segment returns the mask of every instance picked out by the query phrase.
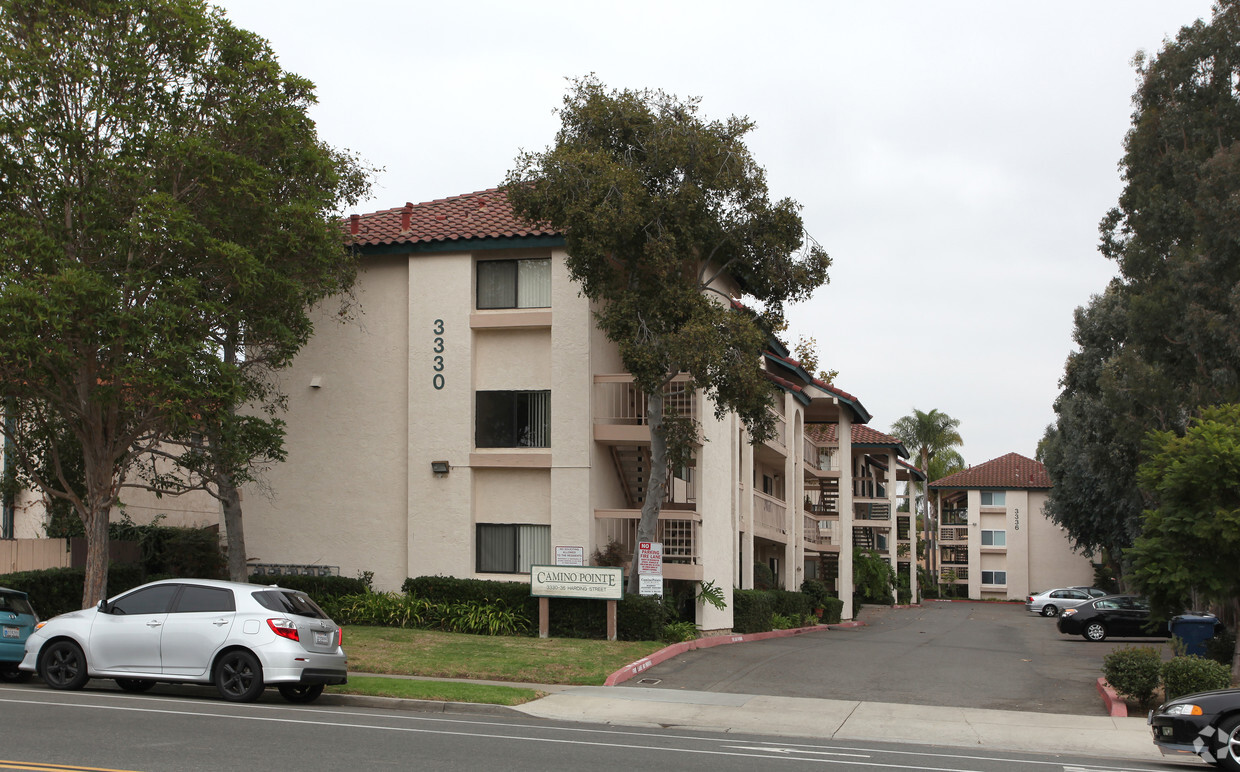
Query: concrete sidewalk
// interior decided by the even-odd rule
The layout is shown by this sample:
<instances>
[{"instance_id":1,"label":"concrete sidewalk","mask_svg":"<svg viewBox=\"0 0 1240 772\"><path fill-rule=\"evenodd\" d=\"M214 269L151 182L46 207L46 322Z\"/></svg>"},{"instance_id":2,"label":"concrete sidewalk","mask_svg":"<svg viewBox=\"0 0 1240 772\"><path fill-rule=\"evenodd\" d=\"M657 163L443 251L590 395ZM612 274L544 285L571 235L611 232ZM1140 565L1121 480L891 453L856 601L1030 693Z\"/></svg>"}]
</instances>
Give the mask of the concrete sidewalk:
<instances>
[{"instance_id":1,"label":"concrete sidewalk","mask_svg":"<svg viewBox=\"0 0 1240 772\"><path fill-rule=\"evenodd\" d=\"M649 690L633 687L582 687L571 687L509 710L547 719L637 727L678 728L829 740L863 740L1044 753L1058 752L1149 761L1164 758L1153 744L1144 718L1121 718L896 704L683 691Z\"/></svg>"}]
</instances>

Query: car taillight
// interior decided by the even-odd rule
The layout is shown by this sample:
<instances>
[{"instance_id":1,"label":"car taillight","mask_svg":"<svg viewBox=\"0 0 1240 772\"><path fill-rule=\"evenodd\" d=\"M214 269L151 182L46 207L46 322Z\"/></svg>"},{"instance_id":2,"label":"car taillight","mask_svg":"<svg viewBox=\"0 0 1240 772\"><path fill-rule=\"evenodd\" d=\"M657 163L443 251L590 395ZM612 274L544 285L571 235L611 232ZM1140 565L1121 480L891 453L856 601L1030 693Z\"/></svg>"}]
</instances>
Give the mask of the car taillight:
<instances>
[{"instance_id":1,"label":"car taillight","mask_svg":"<svg viewBox=\"0 0 1240 772\"><path fill-rule=\"evenodd\" d=\"M338 646L343 647L343 628L338 626Z\"/></svg>"},{"instance_id":2,"label":"car taillight","mask_svg":"<svg viewBox=\"0 0 1240 772\"><path fill-rule=\"evenodd\" d=\"M1032 603L1034 599L1033 596L1028 596L1026 602L1028 603Z\"/></svg>"},{"instance_id":3,"label":"car taillight","mask_svg":"<svg viewBox=\"0 0 1240 772\"><path fill-rule=\"evenodd\" d=\"M280 618L268 619L267 623L271 630L278 636L295 641L299 641L299 637L297 628L294 622L288 619Z\"/></svg>"}]
</instances>

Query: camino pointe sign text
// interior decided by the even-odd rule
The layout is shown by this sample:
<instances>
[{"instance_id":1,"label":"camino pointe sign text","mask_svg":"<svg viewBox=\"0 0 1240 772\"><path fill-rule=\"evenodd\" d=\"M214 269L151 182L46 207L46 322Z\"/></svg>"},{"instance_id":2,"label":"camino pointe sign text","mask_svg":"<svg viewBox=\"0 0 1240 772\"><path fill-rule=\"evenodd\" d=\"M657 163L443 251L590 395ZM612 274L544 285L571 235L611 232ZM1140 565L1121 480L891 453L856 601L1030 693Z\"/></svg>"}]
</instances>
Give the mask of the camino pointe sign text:
<instances>
[{"instance_id":1,"label":"camino pointe sign text","mask_svg":"<svg viewBox=\"0 0 1240 772\"><path fill-rule=\"evenodd\" d=\"M605 600L621 600L624 595L624 581L623 568L615 567L534 565L530 570L531 595L535 597L557 597Z\"/></svg>"}]
</instances>

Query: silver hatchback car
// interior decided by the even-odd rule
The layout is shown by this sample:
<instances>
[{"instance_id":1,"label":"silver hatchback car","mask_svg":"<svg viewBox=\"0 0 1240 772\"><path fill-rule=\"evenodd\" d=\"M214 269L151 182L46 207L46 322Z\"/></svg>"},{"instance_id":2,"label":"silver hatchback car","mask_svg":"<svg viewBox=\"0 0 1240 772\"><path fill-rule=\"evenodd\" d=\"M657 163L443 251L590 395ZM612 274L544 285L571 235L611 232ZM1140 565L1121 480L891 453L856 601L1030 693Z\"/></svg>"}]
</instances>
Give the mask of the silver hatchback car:
<instances>
[{"instance_id":1,"label":"silver hatchback car","mask_svg":"<svg viewBox=\"0 0 1240 772\"><path fill-rule=\"evenodd\" d=\"M325 685L347 683L347 659L342 647L342 631L305 593L281 587L210 580L176 579L148 583L90 608L63 614L40 624L27 640L20 670L37 673L53 689L80 690L91 677L112 678L125 691L144 692L158 682L214 684L223 699L238 702L256 701L267 685L276 685L283 697L292 702L309 702L319 697Z\"/></svg>"}]
</instances>

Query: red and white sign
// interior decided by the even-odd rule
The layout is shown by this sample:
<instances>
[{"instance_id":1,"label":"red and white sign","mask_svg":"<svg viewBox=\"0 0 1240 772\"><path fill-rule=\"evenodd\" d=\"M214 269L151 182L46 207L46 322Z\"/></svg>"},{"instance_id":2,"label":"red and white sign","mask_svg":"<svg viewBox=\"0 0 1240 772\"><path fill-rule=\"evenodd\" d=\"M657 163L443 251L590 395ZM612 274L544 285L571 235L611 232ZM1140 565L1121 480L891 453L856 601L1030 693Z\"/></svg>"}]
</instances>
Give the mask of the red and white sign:
<instances>
[{"instance_id":1,"label":"red and white sign","mask_svg":"<svg viewBox=\"0 0 1240 772\"><path fill-rule=\"evenodd\" d=\"M643 575L662 575L663 552L662 543L654 542L638 542L638 574Z\"/></svg>"}]
</instances>

